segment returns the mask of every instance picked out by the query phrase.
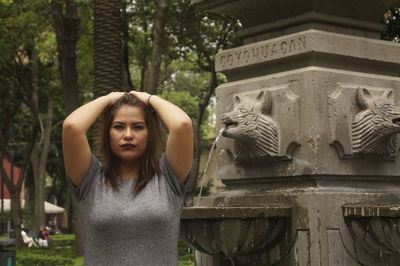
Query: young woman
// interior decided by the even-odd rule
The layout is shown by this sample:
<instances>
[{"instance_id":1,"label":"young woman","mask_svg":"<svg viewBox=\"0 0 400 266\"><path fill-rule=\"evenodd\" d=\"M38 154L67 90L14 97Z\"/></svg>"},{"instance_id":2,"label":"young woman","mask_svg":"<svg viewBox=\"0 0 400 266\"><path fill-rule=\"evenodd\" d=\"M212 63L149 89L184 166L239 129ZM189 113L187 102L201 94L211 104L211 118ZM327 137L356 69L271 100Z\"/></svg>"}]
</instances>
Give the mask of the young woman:
<instances>
[{"instance_id":1,"label":"young woman","mask_svg":"<svg viewBox=\"0 0 400 266\"><path fill-rule=\"evenodd\" d=\"M94 100L78 108L65 119L63 126L63 150L66 169L74 193L78 200L82 225L84 229L85 257L85 265L142 265L157 266L177 265L177 245L179 234L179 225L184 193L184 185L191 168L193 148L191 120L186 113L173 104L157 96L142 92L133 91L129 93L114 92ZM85 134L102 113L103 114L100 159L92 154ZM160 132L157 116L161 118L168 131L165 153L159 159Z\"/></svg>"}]
</instances>

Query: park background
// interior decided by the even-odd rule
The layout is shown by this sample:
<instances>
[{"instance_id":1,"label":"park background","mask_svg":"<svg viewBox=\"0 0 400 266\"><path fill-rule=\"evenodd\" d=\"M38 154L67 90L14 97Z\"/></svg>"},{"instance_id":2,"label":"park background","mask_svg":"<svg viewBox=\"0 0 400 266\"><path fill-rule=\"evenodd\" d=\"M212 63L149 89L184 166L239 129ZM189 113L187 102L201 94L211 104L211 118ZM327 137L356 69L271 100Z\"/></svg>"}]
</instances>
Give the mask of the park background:
<instances>
[{"instance_id":1,"label":"park background","mask_svg":"<svg viewBox=\"0 0 400 266\"><path fill-rule=\"evenodd\" d=\"M67 188L61 145L61 128L63 119L76 108L92 99L116 90L128 91L132 90L143 91L158 95L182 107L192 117L195 133L195 149L194 172L198 180L203 176L204 162L215 136L214 95L215 88L226 81L225 77L215 71L214 64L215 56L219 51L240 45L241 41L236 34L241 25L235 18L208 13L191 5L189 0L0 0L0 198L0 232L4 237L15 236L17 250L17 265L82 265L83 249L76 202ZM20 234L21 226L29 228L37 235L40 226L47 224L49 219L56 220L62 235L50 236L54 239L52 247L37 249L24 247ZM382 32L381 38L389 41L400 42L400 8L393 8L382 15L382 23L387 24L387 31ZM199 181L191 194L197 194L200 185L205 185L204 194L224 188L213 177ZM190 249L181 242L180 247L180 265L193 265ZM45 208L46 201L64 209L57 213ZM91 142L95 146L96 127L89 133Z\"/></svg>"}]
</instances>

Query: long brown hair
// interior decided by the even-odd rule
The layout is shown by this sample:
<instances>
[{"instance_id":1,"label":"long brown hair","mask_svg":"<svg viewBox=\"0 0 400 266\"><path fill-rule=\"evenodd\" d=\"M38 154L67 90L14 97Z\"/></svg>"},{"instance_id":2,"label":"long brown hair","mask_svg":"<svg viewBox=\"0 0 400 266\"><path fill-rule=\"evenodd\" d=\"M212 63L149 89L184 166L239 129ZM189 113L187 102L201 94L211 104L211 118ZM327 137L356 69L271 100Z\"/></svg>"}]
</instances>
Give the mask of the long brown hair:
<instances>
[{"instance_id":1,"label":"long brown hair","mask_svg":"<svg viewBox=\"0 0 400 266\"><path fill-rule=\"evenodd\" d=\"M139 159L141 168L140 169L136 184L133 191L137 195L140 191L154 175L160 173L159 159L161 139L161 127L157 113L153 111L151 107L140 101L137 97L130 93L127 93L119 99L112 105L108 106L104 111L102 115L101 126L101 134L99 150L100 159L102 163L106 184L110 184L113 189L119 189L120 185L117 179L120 176L119 161L118 157L112 152L110 142L109 132L116 113L121 107L126 106L138 107L143 111L148 131L147 145L145 151Z\"/></svg>"}]
</instances>

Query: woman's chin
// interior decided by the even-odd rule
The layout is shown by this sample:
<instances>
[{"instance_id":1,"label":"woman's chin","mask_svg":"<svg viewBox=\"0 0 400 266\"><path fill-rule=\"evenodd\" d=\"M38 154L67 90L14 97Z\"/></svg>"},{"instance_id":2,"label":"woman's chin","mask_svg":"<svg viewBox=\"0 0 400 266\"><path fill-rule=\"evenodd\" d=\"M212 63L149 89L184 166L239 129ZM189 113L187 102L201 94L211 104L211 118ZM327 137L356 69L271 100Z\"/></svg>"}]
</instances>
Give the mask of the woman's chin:
<instances>
[{"instance_id":1,"label":"woman's chin","mask_svg":"<svg viewBox=\"0 0 400 266\"><path fill-rule=\"evenodd\" d=\"M134 162L138 160L141 156L141 153L140 155L138 154L128 154L124 153L126 154L121 154L117 155L117 156L120 161L127 162Z\"/></svg>"}]
</instances>

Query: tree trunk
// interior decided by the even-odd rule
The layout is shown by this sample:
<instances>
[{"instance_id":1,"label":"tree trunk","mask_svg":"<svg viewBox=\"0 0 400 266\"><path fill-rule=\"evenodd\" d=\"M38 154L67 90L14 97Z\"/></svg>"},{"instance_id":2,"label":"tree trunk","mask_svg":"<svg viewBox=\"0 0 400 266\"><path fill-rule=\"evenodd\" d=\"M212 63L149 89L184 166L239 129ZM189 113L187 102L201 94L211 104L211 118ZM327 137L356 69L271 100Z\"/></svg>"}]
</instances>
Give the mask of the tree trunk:
<instances>
[{"instance_id":1,"label":"tree trunk","mask_svg":"<svg viewBox=\"0 0 400 266\"><path fill-rule=\"evenodd\" d=\"M59 66L59 70L62 82L65 98L65 107L68 115L77 108L80 106L79 96L78 75L76 65L76 47L79 37L79 29L80 23L75 2L72 0L67 0L67 4L65 10L65 14L63 14L62 6L58 0L53 0L52 3L54 26L56 31ZM72 225L75 236L75 256L84 256L84 250L83 239L79 214L75 197L71 193L68 194L72 203L68 213L69 218L72 218Z\"/></svg>"},{"instance_id":2,"label":"tree trunk","mask_svg":"<svg viewBox=\"0 0 400 266\"><path fill-rule=\"evenodd\" d=\"M161 63L161 59L163 44L163 39L165 30L165 26L167 17L169 4L169 0L158 0L158 5L156 10L156 14L154 19L153 34L153 43L152 56L150 64L150 70L147 88L147 91L151 94L157 94L157 90L159 79Z\"/></svg>"},{"instance_id":3,"label":"tree trunk","mask_svg":"<svg viewBox=\"0 0 400 266\"><path fill-rule=\"evenodd\" d=\"M122 7L122 3L121 0L94 0L94 97L96 98L114 91L121 91L122 79L122 60L121 27L121 20L120 11Z\"/></svg>"},{"instance_id":4,"label":"tree trunk","mask_svg":"<svg viewBox=\"0 0 400 266\"><path fill-rule=\"evenodd\" d=\"M0 174L5 185L10 193L11 197L11 223L15 233L16 241L16 247L19 248L23 247L23 243L21 235L21 225L22 221L20 197L22 186L27 175L30 163L33 150L33 147L37 137L37 132L39 129L39 125L38 121L34 117L32 125L32 129L30 139L26 148L21 168L21 173L16 183L8 176L3 167L2 163L0 163ZM8 144L9 139L2 134L3 139L2 140L0 150L0 162L2 162L4 158L4 152L5 148ZM32 112L35 113L36 111L32 106ZM12 120L12 117L9 118Z\"/></svg>"},{"instance_id":5,"label":"tree trunk","mask_svg":"<svg viewBox=\"0 0 400 266\"><path fill-rule=\"evenodd\" d=\"M36 143L34 150L34 155L32 158L32 164L34 172L35 189L34 212L35 222L35 226L34 231L36 235L39 231L41 226L45 225L44 197L45 191L45 182L46 168L49 148L51 135L53 114L53 99L49 98L47 110L47 117L46 121L42 135L41 142Z\"/></svg>"},{"instance_id":6,"label":"tree trunk","mask_svg":"<svg viewBox=\"0 0 400 266\"><path fill-rule=\"evenodd\" d=\"M21 192L22 182L18 182L21 180L24 180L26 171L22 171L22 172L16 186L13 184L11 178L7 174L4 169L2 163L0 163L0 175L10 194L11 200L11 224L14 231L15 237L15 243L17 248L22 248L24 244L23 243L21 233L21 226L22 222L21 207L20 194ZM2 162L4 158L3 155L3 150L0 154L0 162ZM27 170L24 167L23 170ZM27 164L24 165L28 166Z\"/></svg>"},{"instance_id":7,"label":"tree trunk","mask_svg":"<svg viewBox=\"0 0 400 266\"><path fill-rule=\"evenodd\" d=\"M40 141L35 141L32 155L31 160L32 167L34 179L34 213L33 222L34 226L33 231L36 235L39 231L40 227L44 222L44 181L41 175L40 162L41 148L40 146L44 136L43 123L40 122L41 128L41 137ZM31 102L33 109L37 111L32 113L35 120L40 121L40 117L38 111L39 102L38 95L39 88L38 81L38 75L39 71L38 66L38 51L33 47L31 55L31 62L32 84L32 96Z\"/></svg>"},{"instance_id":8,"label":"tree trunk","mask_svg":"<svg viewBox=\"0 0 400 266\"><path fill-rule=\"evenodd\" d=\"M122 91L122 55L121 32L121 18L120 11L122 8L122 0L94 0L94 81L94 86L93 90L95 98L105 95L113 91ZM99 141L100 133L99 123L95 123L93 127L94 143L93 149L94 153L98 155L99 153L100 139Z\"/></svg>"},{"instance_id":9,"label":"tree trunk","mask_svg":"<svg viewBox=\"0 0 400 266\"><path fill-rule=\"evenodd\" d=\"M130 19L126 11L127 7L127 2L123 1L124 6L122 10L123 11L122 18L122 87L124 91L130 91L134 89L131 78L129 67L129 55L128 51L129 33L129 19Z\"/></svg>"},{"instance_id":10,"label":"tree trunk","mask_svg":"<svg viewBox=\"0 0 400 266\"><path fill-rule=\"evenodd\" d=\"M15 105L15 108L8 115L8 121L5 122L8 127L2 127L0 133L0 173L3 181L11 195L11 219L12 227L15 231L16 245L18 248L23 246L21 234L21 226L22 220L20 199L22 186L26 178L30 164L34 145L37 139L37 135L40 127L37 117L37 109L34 103L33 94L33 83L38 81L33 80L25 63L17 65L18 70L14 69L10 72L10 77L15 85L14 89L16 90L20 99L16 99L14 101L26 104L32 112L32 124L29 138L27 145L24 145L24 150L21 154L22 158L20 166L21 171L18 180L15 181L8 175L3 167L2 163L9 145L9 127L12 127L13 119L15 115L20 107L20 104ZM28 54L31 54L31 51L24 51ZM30 61L30 63L34 63L34 60ZM35 52L34 50L32 54L34 56ZM31 68L35 68L33 64ZM26 54L23 51L22 54Z\"/></svg>"},{"instance_id":11,"label":"tree trunk","mask_svg":"<svg viewBox=\"0 0 400 266\"><path fill-rule=\"evenodd\" d=\"M73 0L66 0L67 2L65 10L65 15L62 9L62 6L59 0L54 0L51 2L54 26L56 34L57 42L58 58L60 77L64 91L65 100L67 113L69 114L79 106L79 98L78 75L76 65L76 48L79 37L80 20L78 16L76 5Z\"/></svg>"},{"instance_id":12,"label":"tree trunk","mask_svg":"<svg viewBox=\"0 0 400 266\"><path fill-rule=\"evenodd\" d=\"M8 190L10 191L11 203L11 218L15 235L16 244L16 248L21 248L24 246L21 233L21 228L22 220L21 209L20 190L16 189L17 190Z\"/></svg>"},{"instance_id":13,"label":"tree trunk","mask_svg":"<svg viewBox=\"0 0 400 266\"><path fill-rule=\"evenodd\" d=\"M140 78L141 76L140 83L140 91L146 91L145 87L146 81L146 75L148 68L148 64L147 60L148 54L147 52L148 40L149 39L145 38L144 43L141 59L140 70ZM144 20L142 25L144 33L148 31L148 25L146 20Z\"/></svg>"}]
</instances>

